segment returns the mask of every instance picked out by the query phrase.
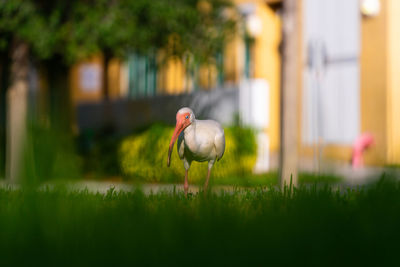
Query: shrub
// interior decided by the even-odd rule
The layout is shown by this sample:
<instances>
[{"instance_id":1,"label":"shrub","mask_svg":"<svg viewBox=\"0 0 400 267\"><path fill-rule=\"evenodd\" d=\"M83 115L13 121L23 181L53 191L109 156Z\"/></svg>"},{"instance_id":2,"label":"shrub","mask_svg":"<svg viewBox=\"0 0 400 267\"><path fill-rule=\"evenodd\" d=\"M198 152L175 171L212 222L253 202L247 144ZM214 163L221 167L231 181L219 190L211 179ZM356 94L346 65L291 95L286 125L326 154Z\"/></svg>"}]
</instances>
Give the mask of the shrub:
<instances>
[{"instance_id":1,"label":"shrub","mask_svg":"<svg viewBox=\"0 0 400 267\"><path fill-rule=\"evenodd\" d=\"M171 166L167 168L167 161L168 147L174 128L160 125L155 125L144 132L127 137L121 143L119 151L120 166L123 175L132 178L147 182L182 182L184 175L184 169L183 164L178 155L175 144L171 159ZM225 128L226 147L224 155L222 159L214 165L212 172L212 179L217 179L232 175L239 176L250 174L255 163L257 154L255 136L251 129L237 127ZM200 164L193 161L189 174L189 183L203 182L207 173L207 163Z\"/></svg>"},{"instance_id":2,"label":"shrub","mask_svg":"<svg viewBox=\"0 0 400 267\"><path fill-rule=\"evenodd\" d=\"M80 148L79 152L83 160L83 170L87 176L93 178L116 177L121 175L118 160L118 149L121 141L121 137L114 135L109 129L102 129L98 131L87 130L82 133L77 140Z\"/></svg>"}]
</instances>

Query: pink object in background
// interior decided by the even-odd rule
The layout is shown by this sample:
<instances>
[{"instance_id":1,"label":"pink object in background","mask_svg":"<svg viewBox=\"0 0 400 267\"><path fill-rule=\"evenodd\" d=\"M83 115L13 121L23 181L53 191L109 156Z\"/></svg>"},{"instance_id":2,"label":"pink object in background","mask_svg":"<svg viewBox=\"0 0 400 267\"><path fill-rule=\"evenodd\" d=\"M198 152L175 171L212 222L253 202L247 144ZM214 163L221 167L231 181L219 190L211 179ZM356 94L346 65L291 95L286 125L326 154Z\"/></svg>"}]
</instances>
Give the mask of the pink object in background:
<instances>
[{"instance_id":1,"label":"pink object in background","mask_svg":"<svg viewBox=\"0 0 400 267\"><path fill-rule=\"evenodd\" d=\"M363 152L372 145L374 144L374 138L372 134L368 133L364 133L356 139L353 145L352 164L353 169L357 169L363 166Z\"/></svg>"}]
</instances>

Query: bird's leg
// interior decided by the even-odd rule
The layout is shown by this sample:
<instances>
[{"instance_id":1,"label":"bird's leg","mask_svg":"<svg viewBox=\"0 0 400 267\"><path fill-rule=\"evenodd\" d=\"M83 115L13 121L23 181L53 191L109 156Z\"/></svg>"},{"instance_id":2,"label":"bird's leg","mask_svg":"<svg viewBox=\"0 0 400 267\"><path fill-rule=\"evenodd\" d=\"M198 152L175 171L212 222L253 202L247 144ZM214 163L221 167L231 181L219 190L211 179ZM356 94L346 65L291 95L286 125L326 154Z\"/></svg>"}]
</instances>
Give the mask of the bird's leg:
<instances>
[{"instance_id":1,"label":"bird's leg","mask_svg":"<svg viewBox=\"0 0 400 267\"><path fill-rule=\"evenodd\" d=\"M188 184L188 170L185 170L185 174L184 189L185 197L187 197L189 185Z\"/></svg>"},{"instance_id":2,"label":"bird's leg","mask_svg":"<svg viewBox=\"0 0 400 267\"><path fill-rule=\"evenodd\" d=\"M215 161L216 160L210 160L208 164L208 171L206 180L204 186L204 193L206 193L208 187L210 175L211 175L211 170Z\"/></svg>"},{"instance_id":3,"label":"bird's leg","mask_svg":"<svg viewBox=\"0 0 400 267\"><path fill-rule=\"evenodd\" d=\"M192 161L188 161L185 157L183 160L183 161L185 169L185 174L184 189L185 197L187 197L188 193L188 187L189 189L188 180L188 172L190 168L191 162Z\"/></svg>"},{"instance_id":4,"label":"bird's leg","mask_svg":"<svg viewBox=\"0 0 400 267\"><path fill-rule=\"evenodd\" d=\"M211 169L208 169L207 177L204 185L204 192L206 193L208 186L210 176L211 172Z\"/></svg>"}]
</instances>

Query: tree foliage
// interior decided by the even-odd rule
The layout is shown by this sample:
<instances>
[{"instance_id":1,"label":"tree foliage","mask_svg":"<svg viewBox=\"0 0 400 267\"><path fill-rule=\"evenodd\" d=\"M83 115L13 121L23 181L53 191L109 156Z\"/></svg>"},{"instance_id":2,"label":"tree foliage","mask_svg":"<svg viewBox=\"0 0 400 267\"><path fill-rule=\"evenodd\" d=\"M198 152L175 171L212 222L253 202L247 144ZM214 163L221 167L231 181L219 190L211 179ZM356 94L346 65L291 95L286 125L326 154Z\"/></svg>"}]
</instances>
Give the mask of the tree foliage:
<instances>
[{"instance_id":1,"label":"tree foliage","mask_svg":"<svg viewBox=\"0 0 400 267\"><path fill-rule=\"evenodd\" d=\"M0 50L6 50L13 38L18 38L29 44L33 55L40 59L47 59L55 55L61 56L69 64L97 52L106 51L113 55L123 55L128 51L134 50L141 53L145 53L159 49L164 49L168 55L183 55L188 52L196 57L206 59L215 56L216 51L221 50L223 43L235 27L235 16L227 16L228 10L233 10L232 4L227 0L108 0L8 0L0 2Z\"/></svg>"}]
</instances>

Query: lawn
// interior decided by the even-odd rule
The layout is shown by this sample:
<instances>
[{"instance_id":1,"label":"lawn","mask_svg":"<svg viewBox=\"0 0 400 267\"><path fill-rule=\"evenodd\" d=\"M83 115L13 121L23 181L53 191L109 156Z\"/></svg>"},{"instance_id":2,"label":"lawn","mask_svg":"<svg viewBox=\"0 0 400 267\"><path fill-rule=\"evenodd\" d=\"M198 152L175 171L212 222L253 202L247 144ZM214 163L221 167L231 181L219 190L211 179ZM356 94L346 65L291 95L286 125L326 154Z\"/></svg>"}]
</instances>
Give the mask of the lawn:
<instances>
[{"instance_id":1,"label":"lawn","mask_svg":"<svg viewBox=\"0 0 400 267\"><path fill-rule=\"evenodd\" d=\"M129 265L144 266L174 266L178 265L195 266L221 265L258 266L297 265L313 266L342 265L390 265L398 261L400 234L400 183L389 178L384 178L377 183L363 188L334 190L327 186L304 186L293 190L287 189L282 192L272 187L245 189L217 194L201 194L191 195L186 199L181 191L146 195L139 191L127 192L109 190L107 194L93 194L86 190L71 192L60 187L40 190L25 188L16 190L0 189L0 265L15 265L86 266L90 265L113 266Z\"/></svg>"},{"instance_id":2,"label":"lawn","mask_svg":"<svg viewBox=\"0 0 400 267\"><path fill-rule=\"evenodd\" d=\"M275 171L270 172L261 174L253 174L233 175L215 178L211 174L210 185L219 186L254 187L278 186L279 174ZM157 180L161 181L156 183L152 182L143 182L140 178L136 179L132 178L126 179L120 176L109 177L105 176L104 177L92 175L85 175L85 181L114 182L119 183L140 185L143 184L179 184L183 185L184 180L184 176L175 176L172 178L168 175L153 179L151 180ZM331 174L323 174L319 175L310 173L303 172L299 174L298 181L300 185L308 184L312 184L316 183L322 185L328 184L331 185L339 184L345 180L343 177ZM192 181L191 177L189 172L189 185L203 186L205 181L205 176L199 179ZM51 182L53 183L59 181L57 180ZM65 180L61 180L61 182L65 182ZM82 180L77 179L78 182Z\"/></svg>"},{"instance_id":3,"label":"lawn","mask_svg":"<svg viewBox=\"0 0 400 267\"><path fill-rule=\"evenodd\" d=\"M242 187L258 187L275 186L278 184L279 176L277 172L272 171L267 173L261 174L232 175L218 178L219 179L214 179L211 176L210 183L214 185L232 185ZM318 175L310 173L303 172L299 174L299 184L329 184L338 184L344 180L343 177L327 174L322 175ZM194 185L195 184L203 186L204 180L195 181Z\"/></svg>"}]
</instances>

